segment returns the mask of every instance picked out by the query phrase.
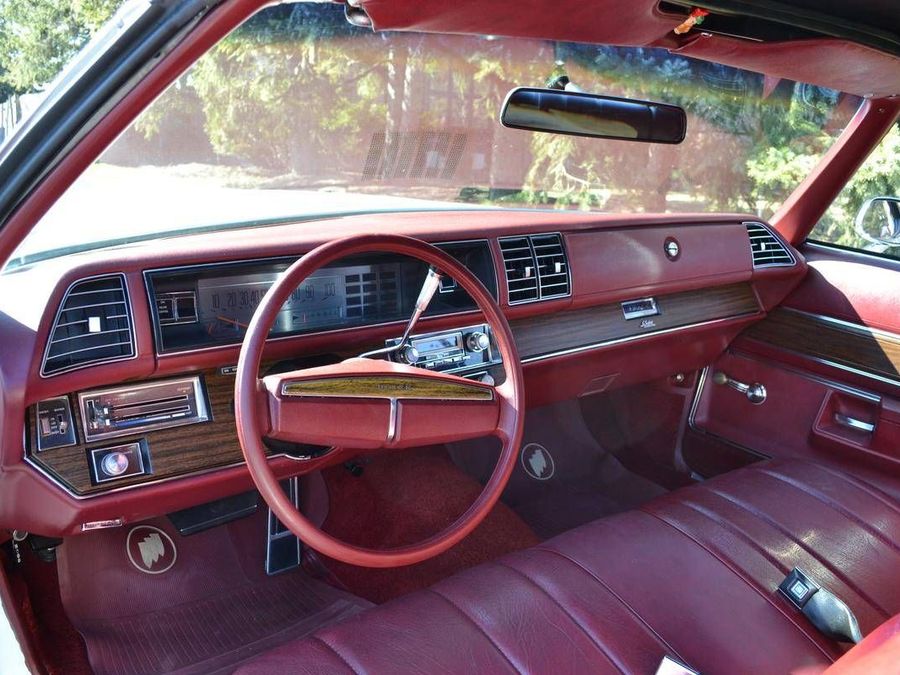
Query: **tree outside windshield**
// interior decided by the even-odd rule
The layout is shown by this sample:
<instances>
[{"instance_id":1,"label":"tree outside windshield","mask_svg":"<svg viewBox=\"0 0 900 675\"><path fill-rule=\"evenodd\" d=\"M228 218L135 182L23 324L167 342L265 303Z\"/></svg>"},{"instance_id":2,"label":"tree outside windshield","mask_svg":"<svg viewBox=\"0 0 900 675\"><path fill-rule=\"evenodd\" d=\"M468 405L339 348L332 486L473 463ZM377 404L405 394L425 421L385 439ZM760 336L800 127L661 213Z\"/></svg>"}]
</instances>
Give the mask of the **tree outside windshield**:
<instances>
[{"instance_id":1,"label":"tree outside windshield","mask_svg":"<svg viewBox=\"0 0 900 675\"><path fill-rule=\"evenodd\" d=\"M348 25L338 4L285 4L263 10L206 55L143 114L76 183L38 225L17 253L22 257L104 241L229 223L336 213L394 209L514 207L630 212L741 211L767 218L810 171L859 106L859 97L670 54L666 50L606 47L526 39L374 32ZM688 111L688 138L679 146L590 139L505 129L497 121L504 96L514 86L540 86L561 73L586 91L678 104Z\"/></svg>"}]
</instances>

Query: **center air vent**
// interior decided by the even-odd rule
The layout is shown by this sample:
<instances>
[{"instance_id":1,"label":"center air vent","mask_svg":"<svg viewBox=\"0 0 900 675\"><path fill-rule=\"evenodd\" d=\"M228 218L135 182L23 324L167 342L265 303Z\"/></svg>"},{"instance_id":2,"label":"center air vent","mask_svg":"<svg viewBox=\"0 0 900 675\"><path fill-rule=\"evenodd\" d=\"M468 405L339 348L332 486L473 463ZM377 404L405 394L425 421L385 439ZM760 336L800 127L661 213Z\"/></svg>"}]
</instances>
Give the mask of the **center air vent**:
<instances>
[{"instance_id":1,"label":"center air vent","mask_svg":"<svg viewBox=\"0 0 900 675\"><path fill-rule=\"evenodd\" d=\"M123 275L111 275L78 281L71 286L65 295L53 325L42 368L42 375L51 375L98 363L135 357L134 337L127 291Z\"/></svg>"},{"instance_id":2,"label":"center air vent","mask_svg":"<svg viewBox=\"0 0 900 675\"><path fill-rule=\"evenodd\" d=\"M518 237L509 237L499 239L508 287L508 300L511 305L547 299L565 297L571 294L571 284L568 261L561 236L557 233Z\"/></svg>"},{"instance_id":3,"label":"center air vent","mask_svg":"<svg viewBox=\"0 0 900 675\"><path fill-rule=\"evenodd\" d=\"M767 227L760 223L750 222L744 224L747 229L751 246L753 267L788 266L794 265L795 261L793 256L782 243Z\"/></svg>"}]
</instances>

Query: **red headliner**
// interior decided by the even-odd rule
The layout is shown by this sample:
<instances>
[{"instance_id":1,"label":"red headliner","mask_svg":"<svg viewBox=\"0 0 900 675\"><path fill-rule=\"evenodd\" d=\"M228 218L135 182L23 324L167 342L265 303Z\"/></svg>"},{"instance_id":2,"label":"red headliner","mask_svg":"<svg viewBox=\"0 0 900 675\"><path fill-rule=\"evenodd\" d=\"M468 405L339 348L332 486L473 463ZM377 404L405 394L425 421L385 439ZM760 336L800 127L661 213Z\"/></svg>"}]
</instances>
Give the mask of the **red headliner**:
<instances>
[{"instance_id":1,"label":"red headliner","mask_svg":"<svg viewBox=\"0 0 900 675\"><path fill-rule=\"evenodd\" d=\"M879 97L900 94L900 59L848 41L829 38L787 42L763 43L692 32L680 37L674 35L673 30L684 18L659 12L657 0L532 0L525 2L514 0L457 0L453 2L380 0L364 0L363 4L378 30L389 29L531 37L603 44L665 47L684 55L804 82L808 82L859 95Z\"/></svg>"}]
</instances>

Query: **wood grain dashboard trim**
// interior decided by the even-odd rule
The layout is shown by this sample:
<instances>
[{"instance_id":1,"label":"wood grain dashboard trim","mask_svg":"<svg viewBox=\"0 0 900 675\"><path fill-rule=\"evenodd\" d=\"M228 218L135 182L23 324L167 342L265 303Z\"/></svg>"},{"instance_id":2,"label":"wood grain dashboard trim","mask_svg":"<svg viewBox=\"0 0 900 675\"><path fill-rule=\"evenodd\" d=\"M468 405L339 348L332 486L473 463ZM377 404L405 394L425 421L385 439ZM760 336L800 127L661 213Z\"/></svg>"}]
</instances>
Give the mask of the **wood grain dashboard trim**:
<instances>
[{"instance_id":1,"label":"wood grain dashboard trim","mask_svg":"<svg viewBox=\"0 0 900 675\"><path fill-rule=\"evenodd\" d=\"M850 369L864 375L868 375L883 379L895 384L900 383L900 335L874 329L858 324L787 308L779 308L771 313L766 319L748 328L742 336L758 341L840 368Z\"/></svg>"},{"instance_id":2,"label":"wood grain dashboard trim","mask_svg":"<svg viewBox=\"0 0 900 675\"><path fill-rule=\"evenodd\" d=\"M233 406L234 377L211 371L204 374L211 421L149 432L131 437L85 444L80 436L77 445L44 450L38 453L30 438L28 461L64 486L76 496L83 497L107 493L113 490L170 479L242 463L243 455L236 435ZM148 443L152 459L153 474L126 478L96 486L91 479L88 457L91 450L143 439ZM75 404L72 408L78 430L83 429L80 408ZM33 428L32 413L29 409L29 428Z\"/></svg>"},{"instance_id":3,"label":"wood grain dashboard trim","mask_svg":"<svg viewBox=\"0 0 900 675\"><path fill-rule=\"evenodd\" d=\"M655 296L660 314L641 320L625 320L620 302L515 321L511 323L520 356L525 363L583 351L626 340L631 340L718 320L750 315L762 311L750 283L739 283L691 291Z\"/></svg>"},{"instance_id":4,"label":"wood grain dashboard trim","mask_svg":"<svg viewBox=\"0 0 900 675\"><path fill-rule=\"evenodd\" d=\"M493 400L493 392L489 387L461 382L452 382L412 376L387 375L383 376L354 376L330 377L284 382L281 389L282 397L321 397L440 400Z\"/></svg>"}]
</instances>

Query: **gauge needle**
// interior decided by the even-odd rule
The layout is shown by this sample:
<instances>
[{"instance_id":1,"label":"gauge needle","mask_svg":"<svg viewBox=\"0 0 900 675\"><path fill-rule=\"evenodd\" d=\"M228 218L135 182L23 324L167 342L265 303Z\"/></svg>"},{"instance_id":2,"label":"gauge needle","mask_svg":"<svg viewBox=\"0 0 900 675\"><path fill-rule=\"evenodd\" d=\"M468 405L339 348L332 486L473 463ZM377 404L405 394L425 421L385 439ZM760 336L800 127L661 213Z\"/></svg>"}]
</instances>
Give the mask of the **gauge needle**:
<instances>
[{"instance_id":1,"label":"gauge needle","mask_svg":"<svg viewBox=\"0 0 900 675\"><path fill-rule=\"evenodd\" d=\"M227 317L221 316L217 316L216 319L220 321L234 326L240 328L248 328L248 324L243 323L235 319Z\"/></svg>"}]
</instances>

